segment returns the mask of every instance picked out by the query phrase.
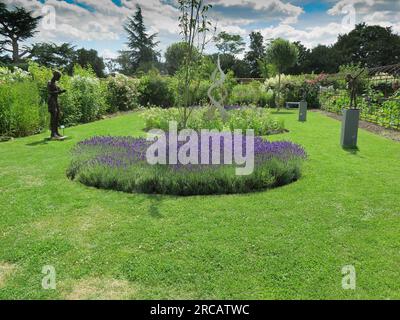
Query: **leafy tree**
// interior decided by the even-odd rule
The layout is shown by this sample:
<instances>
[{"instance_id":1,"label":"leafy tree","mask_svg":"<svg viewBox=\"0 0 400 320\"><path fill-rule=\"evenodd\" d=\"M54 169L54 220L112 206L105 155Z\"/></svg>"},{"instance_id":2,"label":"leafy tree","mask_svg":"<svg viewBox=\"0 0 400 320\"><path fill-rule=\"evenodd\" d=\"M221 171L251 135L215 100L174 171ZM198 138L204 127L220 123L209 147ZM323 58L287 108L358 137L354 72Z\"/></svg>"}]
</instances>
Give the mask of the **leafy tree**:
<instances>
[{"instance_id":1,"label":"leafy tree","mask_svg":"<svg viewBox=\"0 0 400 320\"><path fill-rule=\"evenodd\" d=\"M180 42L172 44L168 47L165 53L166 67L168 74L173 75L180 69L184 62L186 54L188 50L188 43L186 42ZM200 57L200 55L197 49L198 48L194 48L193 57L194 61L197 61Z\"/></svg>"},{"instance_id":2,"label":"leafy tree","mask_svg":"<svg viewBox=\"0 0 400 320\"><path fill-rule=\"evenodd\" d=\"M250 68L250 76L254 78L259 78L263 75L261 73L259 61L264 58L265 54L264 38L260 32L252 32L250 35L250 50L246 53L245 60Z\"/></svg>"},{"instance_id":3,"label":"leafy tree","mask_svg":"<svg viewBox=\"0 0 400 320\"><path fill-rule=\"evenodd\" d=\"M310 59L311 50L306 48L300 41L299 41L292 43L297 47L298 51L298 58L295 65L292 67L288 68L287 72L288 74L297 75L305 73L307 73L307 67L311 60Z\"/></svg>"},{"instance_id":4,"label":"leafy tree","mask_svg":"<svg viewBox=\"0 0 400 320\"><path fill-rule=\"evenodd\" d=\"M234 56L230 54L221 54L215 53L209 56L211 57L211 58L214 63L214 66L217 62L218 60L218 56L220 59L220 63L221 67L224 72L228 72L228 71L233 69L236 62L235 56Z\"/></svg>"},{"instance_id":5,"label":"leafy tree","mask_svg":"<svg viewBox=\"0 0 400 320\"><path fill-rule=\"evenodd\" d=\"M13 63L12 62L12 61L10 57L6 55L2 55L4 56L0 56L0 66L7 66Z\"/></svg>"},{"instance_id":6,"label":"leafy tree","mask_svg":"<svg viewBox=\"0 0 400 320\"><path fill-rule=\"evenodd\" d=\"M20 48L20 43L34 36L40 19L42 17L33 17L31 12L21 7L17 7L13 10L8 10L4 4L1 4L0 9L0 35L5 39L0 41L1 51L5 51L11 53L13 63L18 63L22 58L28 54L30 50L26 47L22 52Z\"/></svg>"},{"instance_id":7,"label":"leafy tree","mask_svg":"<svg viewBox=\"0 0 400 320\"><path fill-rule=\"evenodd\" d=\"M267 49L267 60L276 68L278 75L278 85L277 106L279 110L281 103L280 95L281 87L281 74L291 67L295 64L298 58L298 50L296 46L288 41L280 38L278 38L271 42L270 46Z\"/></svg>"},{"instance_id":8,"label":"leafy tree","mask_svg":"<svg viewBox=\"0 0 400 320\"><path fill-rule=\"evenodd\" d=\"M75 50L73 46L68 43L64 43L59 45L52 43L37 43L32 46L31 52L29 57L40 65L52 68L63 69L68 69L72 64L74 58Z\"/></svg>"},{"instance_id":9,"label":"leafy tree","mask_svg":"<svg viewBox=\"0 0 400 320\"><path fill-rule=\"evenodd\" d=\"M29 57L40 65L52 68L62 69L71 74L73 70L74 65L79 65L85 68L91 65L91 67L98 77L105 77L104 71L105 67L103 59L99 57L96 50L89 50L82 48L75 51L75 47L68 43L64 43L60 45L52 43L38 43L33 45Z\"/></svg>"},{"instance_id":10,"label":"leafy tree","mask_svg":"<svg viewBox=\"0 0 400 320\"><path fill-rule=\"evenodd\" d=\"M127 22L124 26L124 28L128 35L128 40L127 45L129 49L122 54L129 53L130 67L124 70L131 72L132 70L136 71L141 65L149 65L157 63L159 54L155 49L159 42L155 41L157 34L148 35L144 23L141 7L138 4L136 7L137 9L135 15L129 18ZM126 55L121 58L126 59Z\"/></svg>"},{"instance_id":11,"label":"leafy tree","mask_svg":"<svg viewBox=\"0 0 400 320\"><path fill-rule=\"evenodd\" d=\"M224 31L222 31L215 37L214 38L215 43L216 41L216 46L221 53L224 54L230 54L234 56L243 52L244 50L245 43L240 35L230 34Z\"/></svg>"},{"instance_id":12,"label":"leafy tree","mask_svg":"<svg viewBox=\"0 0 400 320\"><path fill-rule=\"evenodd\" d=\"M318 45L317 47L313 48L309 54L304 66L304 71L307 73L334 73L338 72L341 61L341 56L339 52L332 46Z\"/></svg>"},{"instance_id":13,"label":"leafy tree","mask_svg":"<svg viewBox=\"0 0 400 320\"><path fill-rule=\"evenodd\" d=\"M222 69L225 73L232 71L235 77L238 78L247 78L252 77L251 74L251 67L247 61L248 60L242 60L235 57L234 55L230 54L213 54L210 56L212 60L216 65L219 56L220 60L220 64Z\"/></svg>"},{"instance_id":14,"label":"leafy tree","mask_svg":"<svg viewBox=\"0 0 400 320\"><path fill-rule=\"evenodd\" d=\"M91 66L93 70L99 78L105 77L105 64L103 58L98 56L98 52L96 50L90 49L92 50L86 50L88 49L81 48L76 51L74 56L73 63L73 64L77 64L85 68Z\"/></svg>"},{"instance_id":15,"label":"leafy tree","mask_svg":"<svg viewBox=\"0 0 400 320\"><path fill-rule=\"evenodd\" d=\"M120 50L117 58L112 60L119 66L117 67L114 66L114 71L120 72L121 73L127 76L135 74L135 70L132 64L130 52L125 50Z\"/></svg>"},{"instance_id":16,"label":"leafy tree","mask_svg":"<svg viewBox=\"0 0 400 320\"><path fill-rule=\"evenodd\" d=\"M340 35L337 42L334 47L340 54L343 58L340 64L351 63L360 63L364 66L371 67L388 65L398 63L400 58L400 36L393 33L392 27L368 26L364 23L358 25L349 33L344 35Z\"/></svg>"},{"instance_id":17,"label":"leafy tree","mask_svg":"<svg viewBox=\"0 0 400 320\"><path fill-rule=\"evenodd\" d=\"M253 76L251 73L251 66L246 59L235 59L235 62L231 70L233 71L235 77L238 78L252 78Z\"/></svg>"}]
</instances>

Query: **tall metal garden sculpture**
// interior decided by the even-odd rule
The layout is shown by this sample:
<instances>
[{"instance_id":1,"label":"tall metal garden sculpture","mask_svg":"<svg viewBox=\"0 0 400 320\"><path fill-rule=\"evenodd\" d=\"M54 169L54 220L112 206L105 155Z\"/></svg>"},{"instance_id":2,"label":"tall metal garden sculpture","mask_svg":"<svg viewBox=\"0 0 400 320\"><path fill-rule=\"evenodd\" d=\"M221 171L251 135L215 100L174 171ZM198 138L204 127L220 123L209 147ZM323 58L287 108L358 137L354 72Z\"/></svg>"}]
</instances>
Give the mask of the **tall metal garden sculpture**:
<instances>
[{"instance_id":1,"label":"tall metal garden sculpture","mask_svg":"<svg viewBox=\"0 0 400 320\"><path fill-rule=\"evenodd\" d=\"M343 148L353 149L357 148L358 136L359 121L360 117L360 111L357 107L357 93L359 85L359 77L365 72L364 68L355 75L347 74L345 78L347 83L350 99L350 104L349 109L345 109L343 112L342 128L341 135L341 144Z\"/></svg>"},{"instance_id":2,"label":"tall metal garden sculpture","mask_svg":"<svg viewBox=\"0 0 400 320\"><path fill-rule=\"evenodd\" d=\"M351 74L347 74L346 77L346 81L348 85L348 88L350 96L350 109L357 109L357 93L358 87L359 81L358 83L359 78L364 72L366 70L362 69L356 76L354 76Z\"/></svg>"}]
</instances>

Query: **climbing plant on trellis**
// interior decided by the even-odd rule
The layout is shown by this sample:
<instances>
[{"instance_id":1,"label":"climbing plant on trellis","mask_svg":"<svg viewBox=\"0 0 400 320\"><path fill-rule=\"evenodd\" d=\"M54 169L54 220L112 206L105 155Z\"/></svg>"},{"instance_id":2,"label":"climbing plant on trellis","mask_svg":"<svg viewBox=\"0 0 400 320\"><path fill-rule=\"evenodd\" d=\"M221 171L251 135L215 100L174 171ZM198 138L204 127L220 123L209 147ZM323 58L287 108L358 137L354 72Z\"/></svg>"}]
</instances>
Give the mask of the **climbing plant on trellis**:
<instances>
[{"instance_id":1,"label":"climbing plant on trellis","mask_svg":"<svg viewBox=\"0 0 400 320\"><path fill-rule=\"evenodd\" d=\"M379 125L388 128L400 130L400 64L366 69L360 81L358 92L357 104L361 112L362 119ZM341 114L343 110L350 106L350 98L345 78L347 72L341 72L334 75L329 75L327 81L327 86L321 87L320 94L320 98L321 108L328 111Z\"/></svg>"}]
</instances>

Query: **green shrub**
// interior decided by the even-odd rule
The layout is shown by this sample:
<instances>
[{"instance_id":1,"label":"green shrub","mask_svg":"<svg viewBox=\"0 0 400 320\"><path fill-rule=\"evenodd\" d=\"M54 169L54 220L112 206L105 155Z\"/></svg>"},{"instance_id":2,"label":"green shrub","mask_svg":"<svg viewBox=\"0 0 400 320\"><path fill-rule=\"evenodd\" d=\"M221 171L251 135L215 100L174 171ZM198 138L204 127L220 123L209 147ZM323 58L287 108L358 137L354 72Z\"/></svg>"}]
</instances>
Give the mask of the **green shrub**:
<instances>
[{"instance_id":1,"label":"green shrub","mask_svg":"<svg viewBox=\"0 0 400 320\"><path fill-rule=\"evenodd\" d=\"M243 105L247 106L252 105L260 107L272 107L274 98L273 92L270 90L267 91L264 85L256 81L254 81L248 84L240 84L233 87L230 97L229 102L232 105Z\"/></svg>"},{"instance_id":2,"label":"green shrub","mask_svg":"<svg viewBox=\"0 0 400 320\"><path fill-rule=\"evenodd\" d=\"M193 129L198 131L202 129L208 129L229 130L240 129L245 130L250 129L254 129L256 135L266 135L284 132L284 121L272 117L270 111L264 108L245 108L236 110L232 110L227 112L228 117L225 121L221 116L219 110L204 107L202 108L196 108L192 109L187 124L187 128ZM145 126L146 130L155 129L161 129L168 132L170 121L177 121L179 130L183 128L181 118L182 109L174 108L165 109L159 108L150 108L141 113L145 121Z\"/></svg>"},{"instance_id":3,"label":"green shrub","mask_svg":"<svg viewBox=\"0 0 400 320\"><path fill-rule=\"evenodd\" d=\"M326 75L322 74L320 75L309 74L305 75L281 75L281 99L282 97L281 105L285 102L297 102L302 100L305 93L305 98L308 104L309 108L319 108L320 104L319 95L320 85L324 83ZM271 78L267 79L264 84L266 89L272 91L276 94L278 87L278 76ZM275 103L269 105L271 106L275 104Z\"/></svg>"},{"instance_id":4,"label":"green shrub","mask_svg":"<svg viewBox=\"0 0 400 320\"><path fill-rule=\"evenodd\" d=\"M29 64L29 73L31 74L32 78L36 83L39 89L40 94L41 98L44 103L47 103L48 97L48 92L47 85L53 76L53 71L49 68L43 67L45 66L39 66L37 63L31 62Z\"/></svg>"},{"instance_id":5,"label":"green shrub","mask_svg":"<svg viewBox=\"0 0 400 320\"><path fill-rule=\"evenodd\" d=\"M93 121L99 118L106 113L107 106L106 103L106 89L99 79L91 75L78 75L80 74L70 77L65 76L61 79L60 86L68 91L60 96L60 103L62 111L62 123L69 126Z\"/></svg>"},{"instance_id":6,"label":"green shrub","mask_svg":"<svg viewBox=\"0 0 400 320\"><path fill-rule=\"evenodd\" d=\"M125 111L132 110L139 107L139 94L138 87L139 85L138 80L121 75L117 75L114 77L110 77L106 80L107 92L107 103L108 107L107 112L112 113L119 111Z\"/></svg>"},{"instance_id":7,"label":"green shrub","mask_svg":"<svg viewBox=\"0 0 400 320\"><path fill-rule=\"evenodd\" d=\"M164 78L159 75L153 73L144 76L140 79L139 90L139 101L142 106L157 106L163 108L169 108L174 106L175 102L175 93L170 79L166 77Z\"/></svg>"},{"instance_id":8,"label":"green shrub","mask_svg":"<svg viewBox=\"0 0 400 320\"><path fill-rule=\"evenodd\" d=\"M102 189L131 193L162 194L182 196L203 195L232 194L248 193L258 191L270 189L286 185L298 180L301 176L301 170L302 162L298 160L283 162L273 159L255 167L254 173L248 176L236 176L234 166L222 166L217 169L210 168L197 172L189 169L179 172L167 166L160 166L132 165L126 168L122 169L111 168L99 165L100 166L77 166L78 170L75 174L74 179L85 185ZM67 173L71 174L71 170Z\"/></svg>"},{"instance_id":9,"label":"green shrub","mask_svg":"<svg viewBox=\"0 0 400 320\"><path fill-rule=\"evenodd\" d=\"M211 81L207 80L201 80L198 84L194 85L191 86L191 89L193 100L190 105L197 106L203 106L208 104L209 102L208 91L211 86Z\"/></svg>"},{"instance_id":10,"label":"green shrub","mask_svg":"<svg viewBox=\"0 0 400 320\"><path fill-rule=\"evenodd\" d=\"M165 131L169 131L169 121L175 121L180 122L180 109L176 108L163 109L159 107L153 107L143 111L142 115L145 121L145 129L147 130L156 129L160 129Z\"/></svg>"},{"instance_id":11,"label":"green shrub","mask_svg":"<svg viewBox=\"0 0 400 320\"><path fill-rule=\"evenodd\" d=\"M254 108L245 108L241 109L233 110L229 112L229 127L231 131L238 129L246 130L249 129L253 129L256 135L267 135L284 132L284 124L283 120L279 120L275 118L271 117L269 110Z\"/></svg>"},{"instance_id":12,"label":"green shrub","mask_svg":"<svg viewBox=\"0 0 400 320\"><path fill-rule=\"evenodd\" d=\"M4 83L0 85L0 135L14 136L15 137L25 136L38 133L46 127L48 122L47 111L46 105L42 102L37 85L31 81L24 81L20 82L16 82Z\"/></svg>"}]
</instances>

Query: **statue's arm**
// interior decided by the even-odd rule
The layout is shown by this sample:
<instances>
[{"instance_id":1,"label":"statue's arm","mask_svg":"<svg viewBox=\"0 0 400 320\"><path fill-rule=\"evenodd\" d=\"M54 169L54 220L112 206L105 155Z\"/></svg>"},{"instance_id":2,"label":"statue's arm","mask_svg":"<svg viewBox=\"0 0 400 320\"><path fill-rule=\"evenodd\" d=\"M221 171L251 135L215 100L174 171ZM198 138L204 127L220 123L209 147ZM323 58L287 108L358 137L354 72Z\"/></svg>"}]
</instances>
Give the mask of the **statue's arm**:
<instances>
[{"instance_id":1,"label":"statue's arm","mask_svg":"<svg viewBox=\"0 0 400 320\"><path fill-rule=\"evenodd\" d=\"M52 94L61 94L66 92L68 90L61 89L57 87L55 88L51 88L50 86L49 91L49 93Z\"/></svg>"}]
</instances>

